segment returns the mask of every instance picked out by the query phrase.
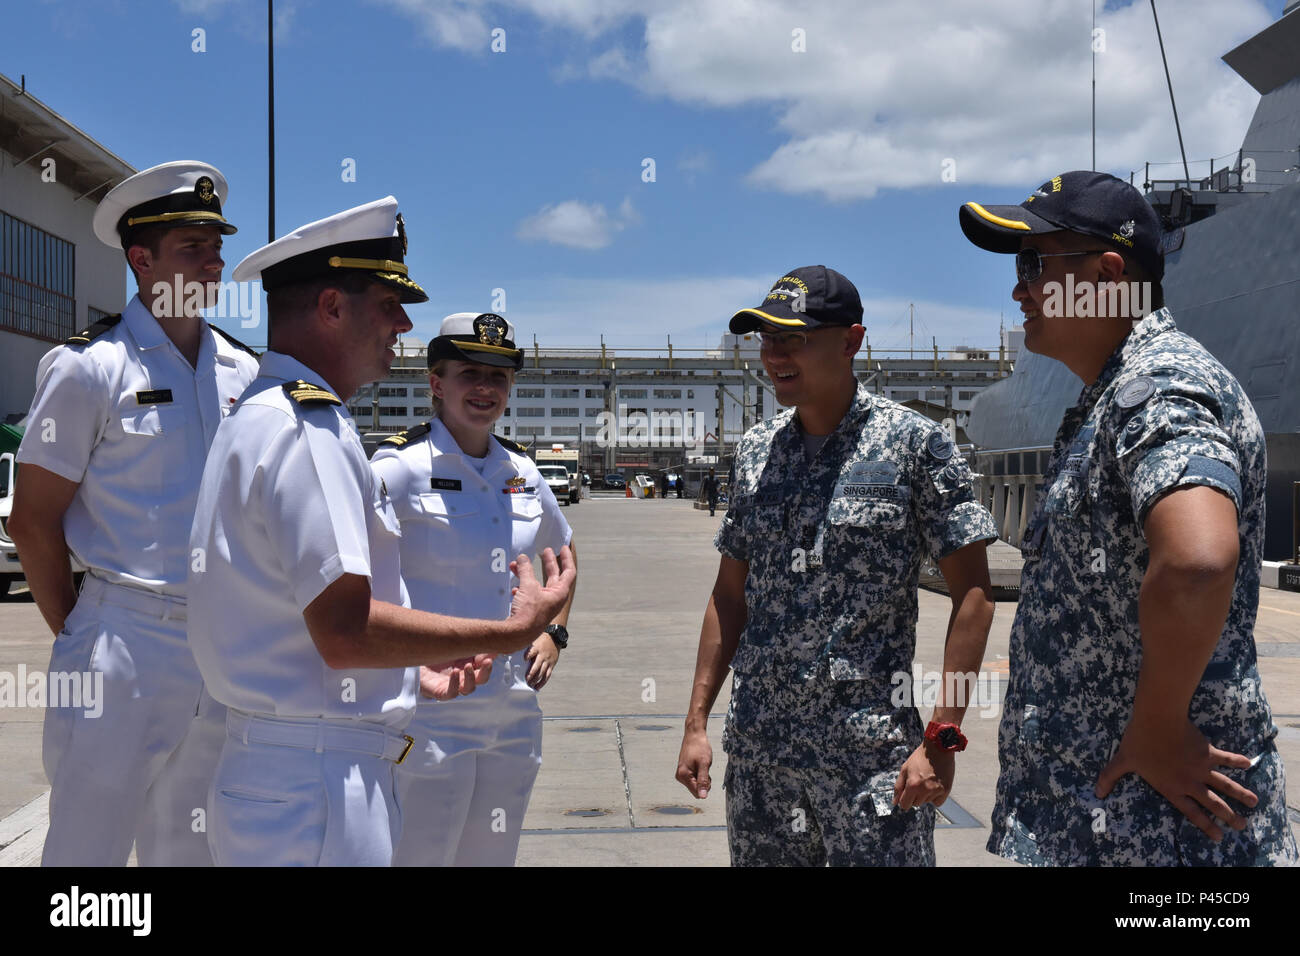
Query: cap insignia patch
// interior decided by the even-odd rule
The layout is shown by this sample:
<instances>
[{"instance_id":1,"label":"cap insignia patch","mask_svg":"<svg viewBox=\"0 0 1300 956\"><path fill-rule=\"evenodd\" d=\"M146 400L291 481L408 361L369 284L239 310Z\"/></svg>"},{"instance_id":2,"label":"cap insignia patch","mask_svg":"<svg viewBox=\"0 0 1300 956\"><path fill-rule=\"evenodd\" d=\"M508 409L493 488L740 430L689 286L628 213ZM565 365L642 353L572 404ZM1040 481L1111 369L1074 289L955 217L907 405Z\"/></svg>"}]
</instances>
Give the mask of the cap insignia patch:
<instances>
[{"instance_id":1,"label":"cap insignia patch","mask_svg":"<svg viewBox=\"0 0 1300 956\"><path fill-rule=\"evenodd\" d=\"M486 345L501 346L508 329L506 322L501 316L492 313L482 314L475 318L473 325L474 332L479 342Z\"/></svg>"},{"instance_id":2,"label":"cap insignia patch","mask_svg":"<svg viewBox=\"0 0 1300 956\"><path fill-rule=\"evenodd\" d=\"M213 180L207 176L200 176L196 182L195 187L195 192L198 199L206 205L211 204L215 194Z\"/></svg>"}]
</instances>

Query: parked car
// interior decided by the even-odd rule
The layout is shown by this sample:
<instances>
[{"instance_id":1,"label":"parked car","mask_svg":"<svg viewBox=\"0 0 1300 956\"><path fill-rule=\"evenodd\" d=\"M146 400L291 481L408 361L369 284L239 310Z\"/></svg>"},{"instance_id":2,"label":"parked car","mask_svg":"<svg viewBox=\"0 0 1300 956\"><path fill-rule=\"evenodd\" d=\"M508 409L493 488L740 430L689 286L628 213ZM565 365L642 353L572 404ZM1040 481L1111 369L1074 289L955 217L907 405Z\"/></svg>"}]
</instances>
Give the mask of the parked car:
<instances>
[{"instance_id":1,"label":"parked car","mask_svg":"<svg viewBox=\"0 0 1300 956\"><path fill-rule=\"evenodd\" d=\"M623 475L619 473L614 473L603 476L603 486L607 489L623 489L625 486L625 479Z\"/></svg>"}]
</instances>

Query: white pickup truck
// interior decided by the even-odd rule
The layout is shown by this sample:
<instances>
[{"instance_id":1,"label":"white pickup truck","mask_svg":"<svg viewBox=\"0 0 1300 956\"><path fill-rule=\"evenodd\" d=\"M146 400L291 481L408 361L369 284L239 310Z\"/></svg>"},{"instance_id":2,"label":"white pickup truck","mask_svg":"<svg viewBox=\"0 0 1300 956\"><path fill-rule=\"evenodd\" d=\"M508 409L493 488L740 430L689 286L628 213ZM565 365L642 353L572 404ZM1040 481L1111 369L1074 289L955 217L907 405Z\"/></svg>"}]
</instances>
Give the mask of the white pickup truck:
<instances>
[{"instance_id":1,"label":"white pickup truck","mask_svg":"<svg viewBox=\"0 0 1300 956\"><path fill-rule=\"evenodd\" d=\"M0 599L5 596L14 582L25 578L14 543L9 536L8 525L13 503L17 468L14 452L0 453ZM85 568L78 560L69 557L73 573L74 589L79 591Z\"/></svg>"},{"instance_id":2,"label":"white pickup truck","mask_svg":"<svg viewBox=\"0 0 1300 956\"><path fill-rule=\"evenodd\" d=\"M537 469L559 503L563 505L576 503L580 494L580 486L574 489L575 476L571 475L565 466L561 464L538 464Z\"/></svg>"},{"instance_id":3,"label":"white pickup truck","mask_svg":"<svg viewBox=\"0 0 1300 956\"><path fill-rule=\"evenodd\" d=\"M19 563L16 549L8 534L8 522L12 508L16 468L13 452L0 453L0 596L8 592L10 585L17 579L22 577L22 570Z\"/></svg>"}]
</instances>

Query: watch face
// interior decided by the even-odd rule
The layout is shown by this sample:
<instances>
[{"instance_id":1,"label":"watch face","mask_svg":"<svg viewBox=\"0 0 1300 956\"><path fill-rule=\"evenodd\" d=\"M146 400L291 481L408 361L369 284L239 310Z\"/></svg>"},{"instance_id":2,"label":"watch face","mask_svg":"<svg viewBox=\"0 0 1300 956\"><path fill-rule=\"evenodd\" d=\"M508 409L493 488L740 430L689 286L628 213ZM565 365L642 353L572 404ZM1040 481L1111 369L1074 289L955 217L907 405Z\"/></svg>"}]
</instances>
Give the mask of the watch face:
<instances>
[{"instance_id":1,"label":"watch face","mask_svg":"<svg viewBox=\"0 0 1300 956\"><path fill-rule=\"evenodd\" d=\"M947 749L953 749L960 745L960 739L958 731L952 727L946 727L938 733L938 741Z\"/></svg>"}]
</instances>

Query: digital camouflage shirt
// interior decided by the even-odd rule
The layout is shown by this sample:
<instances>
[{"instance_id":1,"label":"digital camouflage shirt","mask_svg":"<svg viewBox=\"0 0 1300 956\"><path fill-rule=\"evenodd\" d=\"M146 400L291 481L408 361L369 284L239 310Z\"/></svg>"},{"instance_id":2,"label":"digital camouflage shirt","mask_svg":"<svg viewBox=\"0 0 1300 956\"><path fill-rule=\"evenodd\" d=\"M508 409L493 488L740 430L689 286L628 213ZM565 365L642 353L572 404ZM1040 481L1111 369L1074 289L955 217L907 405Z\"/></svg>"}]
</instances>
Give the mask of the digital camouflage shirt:
<instances>
[{"instance_id":1,"label":"digital camouflage shirt","mask_svg":"<svg viewBox=\"0 0 1300 956\"><path fill-rule=\"evenodd\" d=\"M1283 768L1272 743L1277 732L1260 685L1253 639L1264 532L1265 444L1259 421L1240 384L1199 343L1177 330L1168 311L1160 309L1139 323L1064 417L1022 546L1025 562L1010 644L1010 682L999 733L1000 776L988 850L1024 863L1055 865L1246 865L1290 860L1297 850L1285 816ZM1142 525L1153 503L1172 489L1192 485L1211 486L1232 498L1239 517L1240 555L1231 607L1221 638L1190 705L1190 717L1213 745L1260 759L1252 770L1222 770L1261 798L1242 835L1224 827L1225 839L1217 846L1135 773L1124 775L1104 801L1094 797L1095 779L1113 755L1129 720L1142 657L1138 595L1149 557Z\"/></svg>"},{"instance_id":2,"label":"digital camouflage shirt","mask_svg":"<svg viewBox=\"0 0 1300 956\"><path fill-rule=\"evenodd\" d=\"M892 775L921 740L923 727L916 709L890 701L903 673L910 690L917 615L917 586L922 562L997 536L991 516L973 497L970 470L938 425L919 414L871 394L859 384L849 412L810 462L792 408L746 432L736 453L731 481L731 503L714 542L721 554L749 564L745 590L748 618L732 663L733 688L724 737L726 752L771 764L850 769L888 765Z\"/></svg>"}]
</instances>

